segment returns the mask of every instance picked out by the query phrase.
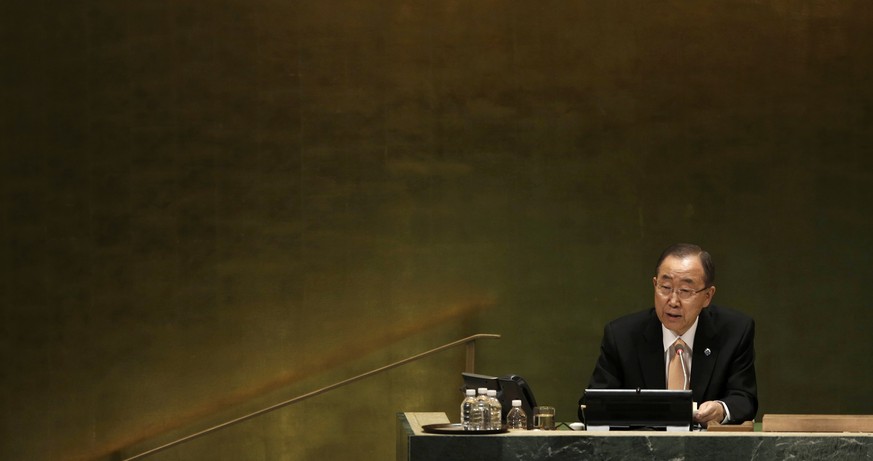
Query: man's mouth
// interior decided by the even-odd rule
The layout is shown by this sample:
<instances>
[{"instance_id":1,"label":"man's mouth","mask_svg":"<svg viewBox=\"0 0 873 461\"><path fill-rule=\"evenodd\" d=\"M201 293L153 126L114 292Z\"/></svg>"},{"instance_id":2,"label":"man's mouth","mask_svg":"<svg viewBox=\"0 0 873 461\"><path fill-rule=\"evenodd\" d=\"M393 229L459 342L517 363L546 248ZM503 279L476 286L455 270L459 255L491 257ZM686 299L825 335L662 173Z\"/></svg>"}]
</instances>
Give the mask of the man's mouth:
<instances>
[{"instance_id":1,"label":"man's mouth","mask_svg":"<svg viewBox=\"0 0 873 461\"><path fill-rule=\"evenodd\" d=\"M667 313L666 315L671 318L678 319L682 317L682 315L680 314Z\"/></svg>"}]
</instances>

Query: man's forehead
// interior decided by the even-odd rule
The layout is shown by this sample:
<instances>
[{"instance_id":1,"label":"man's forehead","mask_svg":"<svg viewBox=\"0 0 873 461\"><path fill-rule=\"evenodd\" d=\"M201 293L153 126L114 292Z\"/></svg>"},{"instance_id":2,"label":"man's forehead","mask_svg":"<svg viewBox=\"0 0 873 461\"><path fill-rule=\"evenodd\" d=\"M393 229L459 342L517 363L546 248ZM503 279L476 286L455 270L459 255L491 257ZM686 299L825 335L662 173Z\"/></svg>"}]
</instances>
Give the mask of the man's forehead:
<instances>
[{"instance_id":1,"label":"man's forehead","mask_svg":"<svg viewBox=\"0 0 873 461\"><path fill-rule=\"evenodd\" d=\"M691 282L695 282L703 279L704 271L699 258L695 257L678 258L671 256L664 260L658 270L658 278L665 280L675 280Z\"/></svg>"}]
</instances>

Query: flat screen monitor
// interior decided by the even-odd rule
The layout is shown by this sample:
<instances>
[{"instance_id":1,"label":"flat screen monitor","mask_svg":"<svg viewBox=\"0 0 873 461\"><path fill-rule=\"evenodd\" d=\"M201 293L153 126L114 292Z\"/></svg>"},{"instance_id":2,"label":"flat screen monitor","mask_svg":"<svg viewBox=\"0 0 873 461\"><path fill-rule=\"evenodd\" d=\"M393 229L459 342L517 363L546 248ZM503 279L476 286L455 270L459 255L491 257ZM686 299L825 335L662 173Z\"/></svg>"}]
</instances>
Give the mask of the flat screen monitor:
<instances>
[{"instance_id":1,"label":"flat screen monitor","mask_svg":"<svg viewBox=\"0 0 873 461\"><path fill-rule=\"evenodd\" d=\"M502 419L505 423L507 413L511 408L512 400L521 400L523 409L528 417L529 429L531 425L533 417L533 408L537 405L532 391L527 383L522 377L515 375L509 375L498 377L469 373L464 372L462 375L464 381L464 385L463 389L477 389L481 387L492 389L497 391L497 397L501 404L502 410Z\"/></svg>"},{"instance_id":2,"label":"flat screen monitor","mask_svg":"<svg viewBox=\"0 0 873 461\"><path fill-rule=\"evenodd\" d=\"M582 401L586 425L589 429L606 427L616 429L649 428L659 429L664 428L691 428L693 408L691 390L635 389L586 389Z\"/></svg>"}]
</instances>

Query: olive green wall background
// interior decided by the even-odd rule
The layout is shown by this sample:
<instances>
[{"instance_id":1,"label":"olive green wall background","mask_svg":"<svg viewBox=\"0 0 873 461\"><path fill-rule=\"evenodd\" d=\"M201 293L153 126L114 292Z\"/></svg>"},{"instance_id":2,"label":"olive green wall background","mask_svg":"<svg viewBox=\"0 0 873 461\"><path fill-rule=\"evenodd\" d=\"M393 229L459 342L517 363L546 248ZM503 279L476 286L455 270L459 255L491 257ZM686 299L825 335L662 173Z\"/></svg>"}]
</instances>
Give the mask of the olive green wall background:
<instances>
[{"instance_id":1,"label":"olive green wall background","mask_svg":"<svg viewBox=\"0 0 873 461\"><path fill-rule=\"evenodd\" d=\"M0 458L13 460L106 459L115 451L125 457L214 424L474 333L500 333L504 338L480 344L478 371L491 374L519 373L529 380L540 402L556 405L560 420L574 420L576 400L587 382L606 320L652 305L651 277L658 252L675 241L695 241L713 252L718 269L716 302L743 310L756 318L761 416L766 413L873 413L869 289L873 266L873 6L867 1L403 1L91 1L5 1L2 16L2 226L2 423ZM156 460L393 459L396 411L445 411L455 420L464 350L458 348L154 455Z\"/></svg>"}]
</instances>

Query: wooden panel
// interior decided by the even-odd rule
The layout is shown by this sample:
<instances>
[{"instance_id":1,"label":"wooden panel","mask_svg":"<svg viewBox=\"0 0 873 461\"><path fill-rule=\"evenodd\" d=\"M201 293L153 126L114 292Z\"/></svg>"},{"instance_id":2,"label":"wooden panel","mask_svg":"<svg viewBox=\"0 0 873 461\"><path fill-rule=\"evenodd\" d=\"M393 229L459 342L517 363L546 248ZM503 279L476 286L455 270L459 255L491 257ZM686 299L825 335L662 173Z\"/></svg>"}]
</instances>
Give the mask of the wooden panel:
<instances>
[{"instance_id":1,"label":"wooden panel","mask_svg":"<svg viewBox=\"0 0 873 461\"><path fill-rule=\"evenodd\" d=\"M763 416L762 430L766 432L873 432L873 415L826 415L790 414L773 414Z\"/></svg>"},{"instance_id":2,"label":"wooden panel","mask_svg":"<svg viewBox=\"0 0 873 461\"><path fill-rule=\"evenodd\" d=\"M733 425L735 424L728 425L724 425L716 423L710 423L707 427L707 432L754 432L754 421L746 421L741 424Z\"/></svg>"}]
</instances>

